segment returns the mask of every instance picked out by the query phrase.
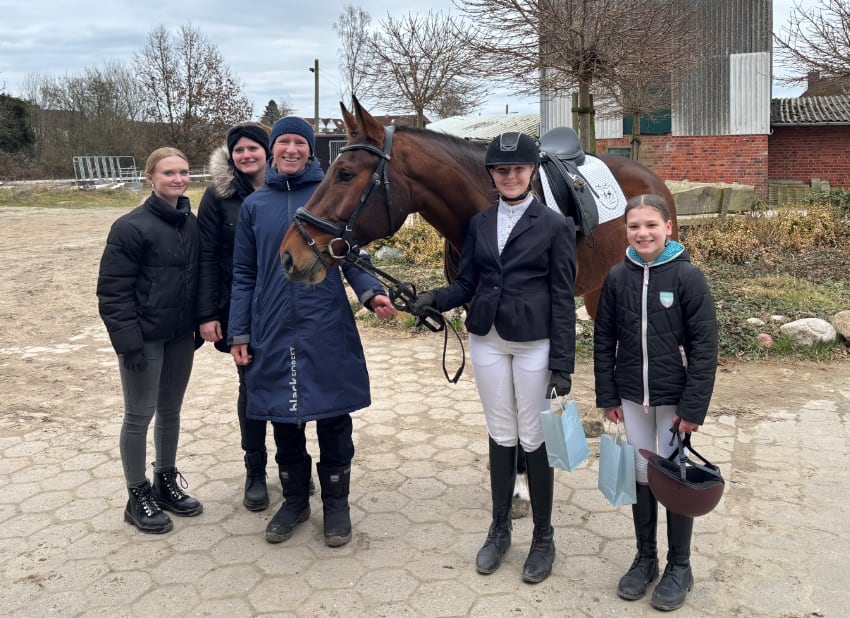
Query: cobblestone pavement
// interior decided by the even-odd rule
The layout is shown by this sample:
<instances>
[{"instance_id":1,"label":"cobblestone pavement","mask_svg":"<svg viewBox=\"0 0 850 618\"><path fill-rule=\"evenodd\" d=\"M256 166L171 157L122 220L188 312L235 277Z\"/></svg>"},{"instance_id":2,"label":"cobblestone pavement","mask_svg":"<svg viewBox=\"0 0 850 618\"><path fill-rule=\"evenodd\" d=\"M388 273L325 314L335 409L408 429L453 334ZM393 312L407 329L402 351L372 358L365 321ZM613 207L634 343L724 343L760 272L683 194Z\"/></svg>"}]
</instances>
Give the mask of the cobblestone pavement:
<instances>
[{"instance_id":1,"label":"cobblestone pavement","mask_svg":"<svg viewBox=\"0 0 850 618\"><path fill-rule=\"evenodd\" d=\"M19 616L656 616L646 599L627 603L615 595L616 582L631 562L634 549L629 507L611 507L596 489L598 438L590 437L591 457L575 473L556 472L554 520L557 555L553 575L539 586L522 583L521 571L530 541L531 518L514 520L514 543L495 575L477 575L473 561L490 521L484 421L469 369L458 385L448 385L439 367L443 336L392 334L372 328L362 329L372 381L373 405L355 415L356 454L352 477L353 540L341 549L323 545L320 497L311 498L313 514L285 544L266 544L262 532L282 499L274 468L268 467L272 508L252 514L240 505L244 473L235 412L236 374L229 358L206 345L199 352L184 408L178 466L206 510L198 518L175 518L172 533L144 536L122 521L125 494L117 445L122 403L115 358L95 311L92 274L105 234L103 221L59 247L50 273L20 272L21 250L0 249L5 295L0 301L4 348L0 348L0 381L5 396L0 421L0 615ZM846 616L850 605L850 533L847 526L850 488L847 411L850 394L848 362L831 365L735 365L722 368L708 423L693 439L698 449L723 469L728 488L717 510L696 521L692 563L697 584L678 616ZM591 367L582 364L573 378L581 411L591 414ZM29 293L8 294L11 271L23 278ZM21 309L35 306L45 314L40 322ZM82 261L64 261L78 249L86 255ZM318 453L312 427L308 433L314 458ZM659 530L661 553L665 551L663 515ZM80 268L88 273L81 284L72 277Z\"/></svg>"}]
</instances>

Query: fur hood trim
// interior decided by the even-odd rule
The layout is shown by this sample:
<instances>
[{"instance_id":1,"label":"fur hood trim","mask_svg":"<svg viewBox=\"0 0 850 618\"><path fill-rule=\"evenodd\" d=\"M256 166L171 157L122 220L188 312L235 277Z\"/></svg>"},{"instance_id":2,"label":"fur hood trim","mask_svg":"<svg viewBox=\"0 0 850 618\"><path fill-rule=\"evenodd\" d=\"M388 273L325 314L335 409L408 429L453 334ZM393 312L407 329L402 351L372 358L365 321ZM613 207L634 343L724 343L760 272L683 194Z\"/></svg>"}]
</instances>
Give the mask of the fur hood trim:
<instances>
[{"instance_id":1,"label":"fur hood trim","mask_svg":"<svg viewBox=\"0 0 850 618\"><path fill-rule=\"evenodd\" d=\"M222 198L230 198L237 194L237 184L235 181L235 171L229 160L227 145L225 144L216 148L210 157L209 166L211 178L211 183L217 195Z\"/></svg>"}]
</instances>

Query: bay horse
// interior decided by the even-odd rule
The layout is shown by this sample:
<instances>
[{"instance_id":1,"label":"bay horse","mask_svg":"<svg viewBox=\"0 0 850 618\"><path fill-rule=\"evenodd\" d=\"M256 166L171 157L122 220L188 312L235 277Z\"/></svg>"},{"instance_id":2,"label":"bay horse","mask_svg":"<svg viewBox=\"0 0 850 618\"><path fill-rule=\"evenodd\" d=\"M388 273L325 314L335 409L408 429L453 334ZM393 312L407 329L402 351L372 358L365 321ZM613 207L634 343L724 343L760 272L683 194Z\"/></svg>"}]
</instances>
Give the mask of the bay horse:
<instances>
[{"instance_id":1,"label":"bay horse","mask_svg":"<svg viewBox=\"0 0 850 618\"><path fill-rule=\"evenodd\" d=\"M443 236L446 242L445 274L450 282L457 273L457 265L469 218L498 201L494 186L484 164L484 148L460 138L432 131L401 126L386 130L354 98L352 113L340 102L348 141L305 206L298 211L280 246L280 259L285 274L294 282L317 283L323 280L327 268L376 239L391 236L399 229L408 215L418 213ZM627 242L623 215L600 224L588 235L578 234L576 239L577 259L575 294L582 297L591 319L595 315L604 278L610 269L624 259ZM673 222L673 238L678 238L674 199L663 181L644 165L622 156L597 155L610 170L627 199L641 194L657 194L666 200ZM515 506L514 516L521 516L527 508L527 492L524 482L518 474L517 486L521 504ZM520 458L517 471L524 472L524 459ZM538 183L536 195L543 196Z\"/></svg>"},{"instance_id":2,"label":"bay horse","mask_svg":"<svg viewBox=\"0 0 850 618\"><path fill-rule=\"evenodd\" d=\"M380 124L354 98L353 113L340 103L348 138L347 143L306 205L296 215L281 244L280 257L284 272L293 282L318 283L324 279L325 269L344 257L353 248L362 247L379 238L393 236L409 214L418 213L443 236L454 255L460 255L468 221L474 214L488 208L498 200L494 187L484 165L484 148L465 140L438 132L401 126L391 132ZM594 318L604 277L612 267L623 260L627 244L624 221L622 216L597 225L589 236L579 233L576 239L577 263L575 294L582 297L589 315ZM642 194L657 194L666 200L673 222L673 239L678 238L675 202L665 183L648 168L636 161L618 155L596 155L609 168L627 199ZM452 268L446 263L447 278L452 279Z\"/></svg>"}]
</instances>

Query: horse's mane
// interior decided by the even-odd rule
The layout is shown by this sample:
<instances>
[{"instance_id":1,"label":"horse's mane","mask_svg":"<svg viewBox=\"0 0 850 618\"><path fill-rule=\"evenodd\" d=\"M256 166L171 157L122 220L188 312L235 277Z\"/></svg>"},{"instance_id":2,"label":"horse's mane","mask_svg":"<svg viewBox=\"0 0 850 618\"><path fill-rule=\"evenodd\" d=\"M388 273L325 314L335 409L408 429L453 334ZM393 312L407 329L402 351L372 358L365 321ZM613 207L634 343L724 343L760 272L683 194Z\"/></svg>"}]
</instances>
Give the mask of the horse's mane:
<instances>
[{"instance_id":1,"label":"horse's mane","mask_svg":"<svg viewBox=\"0 0 850 618\"><path fill-rule=\"evenodd\" d=\"M486 148L486 142L474 142L448 134L404 125L400 125L395 130L400 133L408 133L440 145L451 157L455 159L464 167L468 169L483 169L484 156Z\"/></svg>"}]
</instances>

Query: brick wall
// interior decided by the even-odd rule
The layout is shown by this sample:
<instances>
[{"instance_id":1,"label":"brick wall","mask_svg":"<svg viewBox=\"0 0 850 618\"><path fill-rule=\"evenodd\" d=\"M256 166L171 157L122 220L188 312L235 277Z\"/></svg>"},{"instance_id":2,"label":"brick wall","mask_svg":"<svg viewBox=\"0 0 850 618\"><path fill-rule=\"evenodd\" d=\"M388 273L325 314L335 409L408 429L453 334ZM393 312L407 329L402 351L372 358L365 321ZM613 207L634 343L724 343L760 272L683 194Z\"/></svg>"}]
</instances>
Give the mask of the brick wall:
<instances>
[{"instance_id":1,"label":"brick wall","mask_svg":"<svg viewBox=\"0 0 850 618\"><path fill-rule=\"evenodd\" d=\"M755 186L756 196L766 200L768 193L768 135L706 136L693 136L675 137L668 135L655 136L643 136L640 149L640 160L664 180L716 183L737 183ZM628 147L630 137L617 139L597 140L597 152L604 153L608 147Z\"/></svg>"},{"instance_id":2,"label":"brick wall","mask_svg":"<svg viewBox=\"0 0 850 618\"><path fill-rule=\"evenodd\" d=\"M850 188L850 126L835 125L831 126L801 127L775 127L769 142L769 159L770 179L798 181L806 185L811 185L814 179L828 182L831 188Z\"/></svg>"}]
</instances>

